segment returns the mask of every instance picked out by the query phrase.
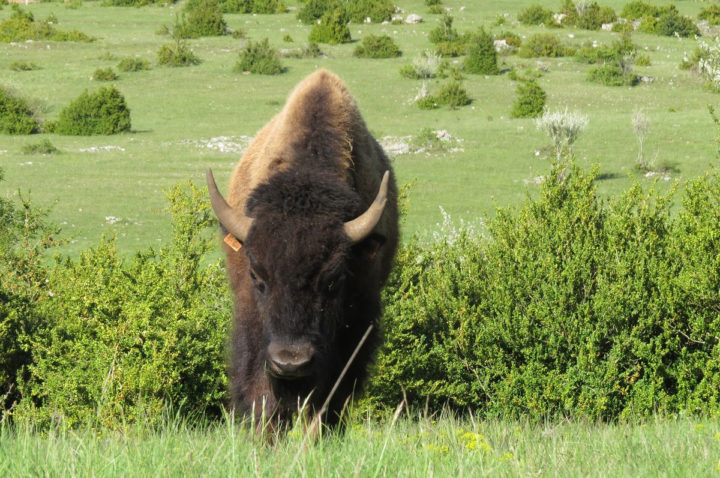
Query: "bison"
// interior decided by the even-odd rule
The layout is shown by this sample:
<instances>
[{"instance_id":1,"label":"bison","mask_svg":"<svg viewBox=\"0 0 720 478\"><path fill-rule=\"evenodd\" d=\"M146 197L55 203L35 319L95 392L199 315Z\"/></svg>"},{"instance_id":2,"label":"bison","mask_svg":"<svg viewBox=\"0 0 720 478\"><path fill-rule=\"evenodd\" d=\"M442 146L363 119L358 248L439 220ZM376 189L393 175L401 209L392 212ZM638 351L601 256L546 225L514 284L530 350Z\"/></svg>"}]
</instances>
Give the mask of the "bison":
<instances>
[{"instance_id":1,"label":"bison","mask_svg":"<svg viewBox=\"0 0 720 478\"><path fill-rule=\"evenodd\" d=\"M282 110L257 134L233 172L226 201L218 191L211 169L206 172L212 206L226 236L224 247L230 286L234 296L234 328L230 340L229 370L231 407L253 415L258 423L271 416L270 424L285 423L301 405L317 414L362 337L381 314L380 290L388 277L398 242L397 190L388 157L368 130L349 91L337 76L323 69L308 76L292 92ZM374 327L330 399L324 422L336 423L346 401L362 384L380 337Z\"/></svg>"}]
</instances>

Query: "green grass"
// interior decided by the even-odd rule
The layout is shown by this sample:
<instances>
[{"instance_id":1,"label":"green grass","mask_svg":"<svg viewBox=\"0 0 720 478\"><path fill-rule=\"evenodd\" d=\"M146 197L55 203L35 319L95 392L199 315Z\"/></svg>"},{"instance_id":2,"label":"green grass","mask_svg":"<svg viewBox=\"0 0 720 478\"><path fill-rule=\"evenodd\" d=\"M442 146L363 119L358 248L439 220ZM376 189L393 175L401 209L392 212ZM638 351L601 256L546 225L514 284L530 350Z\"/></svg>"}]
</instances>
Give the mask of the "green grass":
<instances>
[{"instance_id":1,"label":"green grass","mask_svg":"<svg viewBox=\"0 0 720 478\"><path fill-rule=\"evenodd\" d=\"M566 477L615 476L716 476L720 471L720 423L711 420L659 419L640 424L597 425L585 423L528 424L517 422L460 420L449 418L411 420L404 417L394 423L389 418L381 422L362 420L354 422L343 432L330 433L315 443L307 444L300 430L294 430L269 445L255 440L248 427L218 423L203 426L175 420L155 430L139 426L123 432L56 431L40 434L20 428L0 428L0 475L5 476L219 476L315 477L378 476L424 477L429 476L561 476Z\"/></svg>"},{"instance_id":2,"label":"green grass","mask_svg":"<svg viewBox=\"0 0 720 478\"><path fill-rule=\"evenodd\" d=\"M440 16L429 14L423 0L396 0L407 13L419 13L426 20L418 25L350 25L353 38L359 42L365 34L390 35L403 53L402 57L380 61L352 57L356 44L322 46L327 58L282 59L289 72L271 77L239 74L232 69L246 41L228 36L191 40L190 47L204 62L184 69L156 66L156 51L171 38L154 33L164 24L171 27L181 6L136 8L104 7L98 2L86 2L76 9L61 8L57 3L35 3L28 7L39 19L55 13L63 30L79 30L98 39L94 43L52 42L0 44L0 82L40 106L42 118L55 120L60 110L86 89L93 91L100 86L90 78L96 69L114 67L119 58L138 56L153 62L152 69L123 76L113 83L125 97L132 114L133 133L107 137L69 137L52 135L0 137L0 165L6 172L0 193L7 198L30 190L33 202L52 207L52 219L63 226L64 234L71 241L63 250L73 255L95 243L102 233L116 233L124 253L164 241L169 235L169 219L162 211L165 188L188 178L201 185L206 167L212 167L222 189L240 155L236 152L225 152L205 146L211 138L228 137L230 143L242 143L278 112L294 85L318 66L337 72L351 89L372 132L378 137L418 135L424 128L443 129L462 140L462 151L429 155L403 155L393 160L400 183L415 182L404 234L424 233L442 220L440 205L455 218L477 223L493 214L495 205L515 204L538 188L528 180L546 173L550 165L535 153L550 146L550 140L529 120L510 119L516 84L506 74L497 76L470 75L463 83L473 103L457 109L420 110L411 100L423 82L401 78L398 70L431 46L426 34L437 26ZM670 176L682 182L717 164L714 126L705 105L718 103L719 96L704 89L702 80L677 67L685 53L694 51L695 41L638 34L632 38L651 59L651 66L635 68L638 73L656 78L651 85L611 88L586 82L588 67L569 58L539 59L549 69L538 81L548 94L548 108L578 110L590 117L590 123L573 148L581 165L600 164L601 194L615 194L626 189L635 178L651 183L632 169L638 149L631 125L632 113L641 107L651 122L644 150L651 160L676 163L679 172ZM577 47L588 39L610 44L620 34L523 26L516 23L517 12L535 2L528 0L477 2L444 0L455 18L454 27L460 32L475 31L480 25L491 31L510 30L522 35L551 31ZM253 42L268 37L272 46L282 48L286 34L305 44L310 27L297 23L294 12L277 15L224 15L230 30L243 29ZM65 155L27 159L21 148L48 137ZM536 69L538 60L500 56L500 68ZM41 70L14 72L6 67L19 60L43 66ZM699 2L676 2L682 13L695 16L704 5ZM508 12L509 23L493 28L497 16ZM620 11L624 1L610 0L599 2ZM560 1L541 2L548 8L559 9ZM10 17L10 8L0 10L0 20ZM111 225L107 216L123 219Z\"/></svg>"}]
</instances>

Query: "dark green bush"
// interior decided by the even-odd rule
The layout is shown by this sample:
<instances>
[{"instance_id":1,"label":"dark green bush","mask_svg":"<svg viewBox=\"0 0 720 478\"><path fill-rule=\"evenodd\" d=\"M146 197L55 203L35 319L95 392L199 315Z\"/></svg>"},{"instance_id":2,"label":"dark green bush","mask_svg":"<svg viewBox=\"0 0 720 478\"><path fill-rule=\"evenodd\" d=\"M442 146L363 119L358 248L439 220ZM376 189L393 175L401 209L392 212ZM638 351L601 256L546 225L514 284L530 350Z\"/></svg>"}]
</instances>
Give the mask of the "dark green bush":
<instances>
[{"instance_id":1,"label":"dark green bush","mask_svg":"<svg viewBox=\"0 0 720 478\"><path fill-rule=\"evenodd\" d=\"M470 104L471 100L468 95L467 91L462 85L460 81L452 79L449 82L442 86L434 96L435 101L440 105L448 106L452 109Z\"/></svg>"},{"instance_id":2,"label":"dark green bush","mask_svg":"<svg viewBox=\"0 0 720 478\"><path fill-rule=\"evenodd\" d=\"M535 79L526 79L519 82L516 89L516 98L511 111L510 116L514 118L531 118L536 117L542 114L544 109L547 95Z\"/></svg>"},{"instance_id":3,"label":"dark green bush","mask_svg":"<svg viewBox=\"0 0 720 478\"><path fill-rule=\"evenodd\" d=\"M627 70L616 64L609 63L601 66L591 68L588 72L587 81L598 83L607 86L634 86L640 81L637 75Z\"/></svg>"},{"instance_id":4,"label":"dark green bush","mask_svg":"<svg viewBox=\"0 0 720 478\"><path fill-rule=\"evenodd\" d=\"M440 24L429 32L429 37L430 42L435 44L444 43L451 43L456 41L461 37L453 27L454 18L446 13L440 20Z\"/></svg>"},{"instance_id":5,"label":"dark green bush","mask_svg":"<svg viewBox=\"0 0 720 478\"><path fill-rule=\"evenodd\" d=\"M585 6L585 8L578 16L574 23L576 27L591 30L598 30L601 28L602 24L614 22L617 18L615 11L609 7L601 7L595 2L594 2Z\"/></svg>"},{"instance_id":6,"label":"dark green bush","mask_svg":"<svg viewBox=\"0 0 720 478\"><path fill-rule=\"evenodd\" d=\"M173 235L169 245L157 251L149 249L124 260L118 256L113 240L103 240L96 248L83 252L78 260L60 259L51 269L44 289L53 293L42 307L46 322L43 330L29 341L32 358L28 379L21 384L23 399L13 414L18 422L30 422L39 427L91 425L115 429L138 420L149 423L160 419L166 406L196 414L204 412L219 416L226 390L225 347L231 307L225 274L217 262L209 262L208 253L216 248L214 229L207 228L215 221L205 191L188 184L174 187L168 194L173 221Z\"/></svg>"},{"instance_id":7,"label":"dark green bush","mask_svg":"<svg viewBox=\"0 0 720 478\"><path fill-rule=\"evenodd\" d=\"M464 61L465 70L469 73L477 74L496 75L500 73L497 63L497 53L495 49L493 37L482 29L472 37L472 39L468 42L467 55Z\"/></svg>"},{"instance_id":8,"label":"dark green bush","mask_svg":"<svg viewBox=\"0 0 720 478\"><path fill-rule=\"evenodd\" d=\"M150 69L150 62L136 57L123 57L117 65L117 69L122 72L136 72Z\"/></svg>"},{"instance_id":9,"label":"dark green bush","mask_svg":"<svg viewBox=\"0 0 720 478\"><path fill-rule=\"evenodd\" d=\"M227 31L227 26L217 0L188 0L183 7L183 17L175 26L174 33L177 38L197 38L205 36L219 36L224 35Z\"/></svg>"},{"instance_id":10,"label":"dark green bush","mask_svg":"<svg viewBox=\"0 0 720 478\"><path fill-rule=\"evenodd\" d=\"M200 58L195 55L189 47L186 42L178 39L174 44L164 45L158 50L158 64L174 67L179 67L196 65L201 62Z\"/></svg>"},{"instance_id":11,"label":"dark green bush","mask_svg":"<svg viewBox=\"0 0 720 478\"><path fill-rule=\"evenodd\" d=\"M130 112L123 96L114 86L104 87L91 94L86 91L61 111L57 121L52 124L52 132L64 135L109 135L129 131L131 127Z\"/></svg>"},{"instance_id":12,"label":"dark green bush","mask_svg":"<svg viewBox=\"0 0 720 478\"><path fill-rule=\"evenodd\" d=\"M50 141L49 139L44 139L37 143L33 143L25 145L21 148L22 154L42 154L40 155L56 154L60 152Z\"/></svg>"},{"instance_id":13,"label":"dark green bush","mask_svg":"<svg viewBox=\"0 0 720 478\"><path fill-rule=\"evenodd\" d=\"M401 52L399 48L390 35L374 35L370 34L365 36L362 41L362 44L357 46L354 52L354 56L366 58L392 58L400 56Z\"/></svg>"},{"instance_id":14,"label":"dark green bush","mask_svg":"<svg viewBox=\"0 0 720 478\"><path fill-rule=\"evenodd\" d=\"M395 7L391 0L356 0L344 3L344 7L350 21L354 23L361 23L365 22L366 18L370 18L373 23L380 23L384 21L390 21L395 10Z\"/></svg>"},{"instance_id":15,"label":"dark green bush","mask_svg":"<svg viewBox=\"0 0 720 478\"><path fill-rule=\"evenodd\" d=\"M635 186L611 203L597 197L594 174L585 174L573 165L557 164L544 182L538 199L529 199L518 210L501 209L489 224L486 239L467 231L443 230L440 241L427 245L416 239L404 244L384 295L385 311L382 321L385 339L367 388L368 401L394 408L406 396L410 404L436 411L447 405L459 411L471 410L477 416L542 420L551 417L605 420L682 413L720 415L720 295L720 235L716 233L720 217L720 178L716 173L689 184L680 214L670 214L670 197Z\"/></svg>"},{"instance_id":16,"label":"dark green bush","mask_svg":"<svg viewBox=\"0 0 720 478\"><path fill-rule=\"evenodd\" d=\"M284 73L286 69L281 63L277 51L270 46L267 38L257 42L248 41L247 46L240 52L240 59L235 68L236 71L245 72L245 71L256 74L274 75Z\"/></svg>"},{"instance_id":17,"label":"dark green bush","mask_svg":"<svg viewBox=\"0 0 720 478\"><path fill-rule=\"evenodd\" d=\"M523 25L538 25L543 24L548 26L554 23L553 12L550 10L545 8L541 5L537 4L533 4L518 13L517 18Z\"/></svg>"},{"instance_id":18,"label":"dark green bush","mask_svg":"<svg viewBox=\"0 0 720 478\"><path fill-rule=\"evenodd\" d=\"M173 4L177 2L177 0L103 0L102 3L103 6L129 6L138 7L150 5L166 5Z\"/></svg>"},{"instance_id":19,"label":"dark green bush","mask_svg":"<svg viewBox=\"0 0 720 478\"><path fill-rule=\"evenodd\" d=\"M343 9L336 9L326 13L320 18L319 22L314 25L311 30L308 39L309 43L319 43L334 44L347 43L352 40L349 28L347 25L347 17Z\"/></svg>"},{"instance_id":20,"label":"dark green bush","mask_svg":"<svg viewBox=\"0 0 720 478\"><path fill-rule=\"evenodd\" d=\"M40 127L39 122L34 118L34 113L29 106L26 101L4 89L0 87L0 133L7 134L17 134L22 135L35 133L39 131Z\"/></svg>"},{"instance_id":21,"label":"dark green bush","mask_svg":"<svg viewBox=\"0 0 720 478\"><path fill-rule=\"evenodd\" d=\"M0 42L8 43L13 42L22 42L30 40L69 41L89 42L95 39L79 31L64 31L54 28L47 20L41 21L36 21L32 13L21 8L16 4L12 4L13 11L9 19L0 22Z\"/></svg>"},{"instance_id":22,"label":"dark green bush","mask_svg":"<svg viewBox=\"0 0 720 478\"><path fill-rule=\"evenodd\" d=\"M236 13L247 14L251 13L262 14L272 14L284 12L286 9L285 5L279 0L219 0L220 10L224 13Z\"/></svg>"},{"instance_id":23,"label":"dark green bush","mask_svg":"<svg viewBox=\"0 0 720 478\"><path fill-rule=\"evenodd\" d=\"M338 10L343 10L343 4L341 0L306 0L305 4L298 10L297 17L303 24L313 25L325 14Z\"/></svg>"},{"instance_id":24,"label":"dark green bush","mask_svg":"<svg viewBox=\"0 0 720 478\"><path fill-rule=\"evenodd\" d=\"M715 26L720 25L720 5L714 4L703 8L698 15L698 19L708 21L709 24Z\"/></svg>"},{"instance_id":25,"label":"dark green bush","mask_svg":"<svg viewBox=\"0 0 720 478\"><path fill-rule=\"evenodd\" d=\"M96 69L91 78L96 81L113 81L118 79L118 75L114 71L113 69L108 67L109 68L100 68Z\"/></svg>"},{"instance_id":26,"label":"dark green bush","mask_svg":"<svg viewBox=\"0 0 720 478\"><path fill-rule=\"evenodd\" d=\"M669 36L677 35L681 37L691 37L700 35L700 31L691 18L681 15L676 11L671 10L660 15L654 29L656 34L660 35Z\"/></svg>"},{"instance_id":27,"label":"dark green bush","mask_svg":"<svg viewBox=\"0 0 720 478\"><path fill-rule=\"evenodd\" d=\"M660 9L657 7L642 1L631 1L624 6L620 14L620 16L628 20L637 20L646 17L657 17L660 13Z\"/></svg>"},{"instance_id":28,"label":"dark green bush","mask_svg":"<svg viewBox=\"0 0 720 478\"><path fill-rule=\"evenodd\" d=\"M574 50L564 45L556 35L552 34L541 33L533 35L526 40L518 50L518 55L525 58L536 57L560 57L574 54Z\"/></svg>"}]
</instances>

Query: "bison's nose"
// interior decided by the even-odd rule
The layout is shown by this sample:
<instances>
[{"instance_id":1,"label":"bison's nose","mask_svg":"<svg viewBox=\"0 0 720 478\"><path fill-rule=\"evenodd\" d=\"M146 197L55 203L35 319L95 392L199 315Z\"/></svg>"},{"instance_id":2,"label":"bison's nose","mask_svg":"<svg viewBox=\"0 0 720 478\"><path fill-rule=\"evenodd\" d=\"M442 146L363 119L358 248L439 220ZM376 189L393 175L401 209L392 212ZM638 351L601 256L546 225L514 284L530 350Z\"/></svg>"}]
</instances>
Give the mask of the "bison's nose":
<instances>
[{"instance_id":1,"label":"bison's nose","mask_svg":"<svg viewBox=\"0 0 720 478\"><path fill-rule=\"evenodd\" d=\"M311 364L314 353L314 348L309 344L302 344L280 345L272 341L268 347L268 367L271 374L279 378L299 378L307 376L311 373Z\"/></svg>"}]
</instances>

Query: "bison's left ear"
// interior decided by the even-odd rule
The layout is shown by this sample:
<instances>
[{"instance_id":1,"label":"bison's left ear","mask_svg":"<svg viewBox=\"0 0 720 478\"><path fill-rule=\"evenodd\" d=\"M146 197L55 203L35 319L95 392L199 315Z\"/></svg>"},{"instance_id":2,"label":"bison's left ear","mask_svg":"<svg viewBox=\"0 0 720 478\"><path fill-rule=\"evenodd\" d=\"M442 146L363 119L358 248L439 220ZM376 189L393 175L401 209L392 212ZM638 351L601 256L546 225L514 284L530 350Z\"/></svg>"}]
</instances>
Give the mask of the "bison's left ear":
<instances>
[{"instance_id":1,"label":"bison's left ear","mask_svg":"<svg viewBox=\"0 0 720 478\"><path fill-rule=\"evenodd\" d=\"M354 246L354 248L358 255L369 260L374 260L378 252L386 241L386 237L377 233L372 233L359 243Z\"/></svg>"}]
</instances>

